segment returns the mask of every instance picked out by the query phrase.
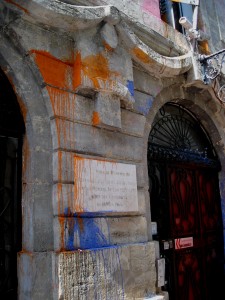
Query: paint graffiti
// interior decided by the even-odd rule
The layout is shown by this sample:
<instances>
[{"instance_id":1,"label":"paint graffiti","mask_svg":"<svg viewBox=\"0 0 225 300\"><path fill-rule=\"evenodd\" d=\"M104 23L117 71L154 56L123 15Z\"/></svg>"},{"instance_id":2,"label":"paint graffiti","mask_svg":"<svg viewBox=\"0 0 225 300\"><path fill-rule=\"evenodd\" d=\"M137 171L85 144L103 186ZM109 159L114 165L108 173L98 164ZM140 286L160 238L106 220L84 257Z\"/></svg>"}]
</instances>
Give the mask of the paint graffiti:
<instances>
[{"instance_id":1,"label":"paint graffiti","mask_svg":"<svg viewBox=\"0 0 225 300\"><path fill-rule=\"evenodd\" d=\"M96 89L111 89L114 85L115 78L120 77L119 73L111 70L110 69L108 60L103 53L101 53L94 55L90 55L82 58L81 53L77 52L72 60L67 60L63 61L55 57L46 51L32 50L31 52L34 56L35 62L39 68L45 82L46 83L52 86L69 90L75 91L81 86L89 87Z\"/></svg>"},{"instance_id":2,"label":"paint graffiti","mask_svg":"<svg viewBox=\"0 0 225 300\"><path fill-rule=\"evenodd\" d=\"M127 80L127 87L132 97L134 96L134 85L133 81Z\"/></svg>"},{"instance_id":3,"label":"paint graffiti","mask_svg":"<svg viewBox=\"0 0 225 300\"><path fill-rule=\"evenodd\" d=\"M46 51L34 50L30 51L34 56L34 58L39 68L45 82L46 83L56 87L62 88L71 89L73 88L71 83L73 74L73 62L65 61L58 59Z\"/></svg>"},{"instance_id":4,"label":"paint graffiti","mask_svg":"<svg viewBox=\"0 0 225 300\"><path fill-rule=\"evenodd\" d=\"M145 105L139 105L137 108L137 110L145 116L148 114L151 107L153 103L153 97L150 97L146 99L146 101Z\"/></svg>"},{"instance_id":5,"label":"paint graffiti","mask_svg":"<svg viewBox=\"0 0 225 300\"><path fill-rule=\"evenodd\" d=\"M106 238L101 229L99 224L97 222L94 218L85 218L74 214L74 215L65 219L65 234L64 238L65 250L72 251L78 249L92 249L104 247L109 246L110 240ZM66 209L65 214L68 214L68 209Z\"/></svg>"},{"instance_id":6,"label":"paint graffiti","mask_svg":"<svg viewBox=\"0 0 225 300\"><path fill-rule=\"evenodd\" d=\"M152 62L152 61L149 55L144 51L140 48L136 47L132 49L132 54L136 56L140 61L147 64Z\"/></svg>"},{"instance_id":7,"label":"paint graffiti","mask_svg":"<svg viewBox=\"0 0 225 300\"><path fill-rule=\"evenodd\" d=\"M76 96L74 93L70 93L66 91L56 88L48 86L46 88L48 92L52 106L54 116L56 116L63 117L72 121L74 121L75 117L75 115L76 109L75 111L76 103Z\"/></svg>"},{"instance_id":8,"label":"paint graffiti","mask_svg":"<svg viewBox=\"0 0 225 300\"><path fill-rule=\"evenodd\" d=\"M98 112L95 111L93 112L92 123L95 127L96 126L100 124L101 120Z\"/></svg>"}]
</instances>

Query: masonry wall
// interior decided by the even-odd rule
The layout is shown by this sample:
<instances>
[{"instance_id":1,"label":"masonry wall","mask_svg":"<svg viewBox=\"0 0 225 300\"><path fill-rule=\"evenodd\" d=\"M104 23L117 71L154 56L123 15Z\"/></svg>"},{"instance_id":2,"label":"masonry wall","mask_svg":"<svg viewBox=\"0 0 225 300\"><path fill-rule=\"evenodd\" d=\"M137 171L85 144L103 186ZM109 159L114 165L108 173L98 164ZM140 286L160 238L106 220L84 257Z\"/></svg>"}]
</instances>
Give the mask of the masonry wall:
<instances>
[{"instance_id":1,"label":"masonry wall","mask_svg":"<svg viewBox=\"0 0 225 300\"><path fill-rule=\"evenodd\" d=\"M157 255L154 242L149 242L150 233L149 222L149 214L148 178L143 161L143 140L146 117L153 99L149 87L139 86L139 90L134 90L137 101L132 109L125 109L118 98L113 99L110 94L100 91L101 84L105 85L112 72L109 68L108 58L113 59L114 53L102 48L98 54L94 48L87 50L88 43L83 39L76 44L72 39L58 33L22 21L15 24L14 30L20 38L20 43L30 59L37 77L38 85L45 97L47 113L51 127L52 140L53 178L53 198L45 201L52 201L53 206L54 254L46 254L49 261L49 269L54 260L55 274L52 279L55 284L55 298L74 299L79 296L88 299L133 299L142 298L156 292L156 279L155 260ZM78 208L75 195L76 178L75 159L78 155L80 159L99 159L114 163L121 163L135 166L137 171L138 208L134 211L103 212L99 211L85 216L84 208ZM37 290L33 292L31 286L24 285L24 264L30 269L37 268L37 263L41 269L45 270L43 258L39 254L35 254L32 260L26 252L29 248L25 240L23 253L20 254L21 273L20 299L32 296L32 299L39 299L45 295L45 291ZM94 52L94 54L88 55L82 61L81 54L76 47L79 42L83 44L84 51ZM90 83L89 89L75 90L80 83L88 79ZM107 101L108 106L104 110L98 109L98 101ZM41 235L35 244L38 250L38 244L43 244ZM85 38L93 34L92 30L86 33ZM146 74L142 73L143 79L149 81ZM38 214L34 222L38 227ZM35 280L38 287L39 276ZM113 100L113 107L108 107ZM123 52L123 48L115 51ZM36 37L31 41L31 35ZM49 167L42 164L42 168ZM126 56L121 57L126 61Z\"/></svg>"},{"instance_id":2,"label":"masonry wall","mask_svg":"<svg viewBox=\"0 0 225 300\"><path fill-rule=\"evenodd\" d=\"M142 43L136 41L137 47L127 47L125 39L115 30L113 22L100 22L92 26L88 26L69 32L61 28L51 27L46 17L46 26L29 17L29 8L21 1L15 6L14 1L6 1L7 5L7 25L3 33L5 47L0 47L6 73L14 73L15 90L28 109L28 114L24 116L27 129L27 147L24 151L25 170L23 180L24 185L30 188L23 190L23 250L19 255L19 289L20 299L137 299L150 298L162 291L157 286L157 278L156 261L159 257L158 244L152 241L148 174L147 167L147 140L154 117L162 105L169 101L180 103L185 99L185 104L189 109L198 113L212 135L221 158L224 154L223 111L210 92L201 92L200 98L198 90L186 85L186 77L179 69L166 77L157 71L156 62L145 54ZM78 201L80 175L78 167L88 161L97 161L100 165L105 163L111 166L122 164L125 168L131 166L135 168L137 182L136 186L137 198L128 205L112 210L87 210L88 204L85 199ZM129 15L129 20L155 31L152 40L152 46L157 49L158 38L161 42L159 52L168 55L176 56L188 52L188 44L184 37L160 21L159 16L158 1L145 1L109 1L124 13ZM88 1L94 5L109 5L108 1ZM208 116L216 120L214 128L208 120ZM19 17L22 11L23 17L14 18L19 10ZM221 194L224 199L224 188L221 184ZM138 59L143 65L134 62L134 58ZM204 5L203 12L211 10ZM29 95L24 97L24 89ZM157 63L161 59L156 56ZM164 66L159 70L164 71Z\"/></svg>"}]
</instances>

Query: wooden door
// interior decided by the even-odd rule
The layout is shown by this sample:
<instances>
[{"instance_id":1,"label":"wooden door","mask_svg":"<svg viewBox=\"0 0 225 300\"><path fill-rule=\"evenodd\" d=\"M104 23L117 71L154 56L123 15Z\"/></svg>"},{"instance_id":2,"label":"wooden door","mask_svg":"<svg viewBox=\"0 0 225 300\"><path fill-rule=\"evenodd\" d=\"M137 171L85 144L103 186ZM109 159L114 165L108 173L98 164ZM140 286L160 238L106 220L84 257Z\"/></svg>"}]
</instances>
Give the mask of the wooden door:
<instances>
[{"instance_id":1,"label":"wooden door","mask_svg":"<svg viewBox=\"0 0 225 300\"><path fill-rule=\"evenodd\" d=\"M172 103L168 103L162 107L156 116L149 138L148 153L148 166L150 187L151 217L152 221L157 223L158 233L152 237L159 242L161 256L165 258L166 268L166 282L163 288L169 292L170 300L211 300L220 299L221 288L224 283L224 249L222 216L220 195L218 181L218 173L221 167L215 150L207 133L197 118L183 107Z\"/></svg>"},{"instance_id":2,"label":"wooden door","mask_svg":"<svg viewBox=\"0 0 225 300\"><path fill-rule=\"evenodd\" d=\"M211 169L201 168L190 168L183 166L171 165L167 167L168 189L168 197L170 213L170 225L169 240L173 240L173 246L168 257L171 261L169 268L173 276L173 286L171 292L173 299L192 300L204 300L208 299L213 300L218 290L220 290L220 284L223 277L223 235L219 193L217 177L217 173ZM166 249L162 250L163 255L167 256Z\"/></svg>"}]
</instances>

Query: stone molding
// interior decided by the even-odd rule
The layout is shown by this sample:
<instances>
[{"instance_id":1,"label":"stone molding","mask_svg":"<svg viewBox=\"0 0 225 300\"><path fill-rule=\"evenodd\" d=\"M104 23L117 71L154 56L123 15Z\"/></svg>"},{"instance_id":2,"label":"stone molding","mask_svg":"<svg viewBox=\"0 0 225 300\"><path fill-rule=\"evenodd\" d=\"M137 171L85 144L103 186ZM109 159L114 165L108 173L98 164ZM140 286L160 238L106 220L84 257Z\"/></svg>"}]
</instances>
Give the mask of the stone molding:
<instances>
[{"instance_id":1,"label":"stone molding","mask_svg":"<svg viewBox=\"0 0 225 300\"><path fill-rule=\"evenodd\" d=\"M32 22L55 28L61 31L65 31L71 35L78 30L84 30L98 25L103 21L111 25L111 29L114 26L130 54L132 58L146 70L157 77L171 77L185 73L191 68L193 63L191 55L191 51L186 50L182 55L174 57L165 56L160 54L149 46L150 43L142 41L132 29L132 26L141 27L137 23L133 21L127 16L121 12L115 7L110 5L104 6L78 6L66 3L56 0L33 0L28 2L21 0L17 0L13 1L4 1L5 5L17 11L22 12L22 17ZM153 34L153 30L149 30L149 35ZM140 33L141 28L138 28Z\"/></svg>"},{"instance_id":2,"label":"stone molding","mask_svg":"<svg viewBox=\"0 0 225 300\"><path fill-rule=\"evenodd\" d=\"M138 37L128 26L125 21L121 21L116 27L125 44L133 59L139 64L147 71L155 74L161 77L171 77L182 74L186 72L190 69L192 65L191 52L177 57L169 57L161 55L152 49L138 38Z\"/></svg>"}]
</instances>

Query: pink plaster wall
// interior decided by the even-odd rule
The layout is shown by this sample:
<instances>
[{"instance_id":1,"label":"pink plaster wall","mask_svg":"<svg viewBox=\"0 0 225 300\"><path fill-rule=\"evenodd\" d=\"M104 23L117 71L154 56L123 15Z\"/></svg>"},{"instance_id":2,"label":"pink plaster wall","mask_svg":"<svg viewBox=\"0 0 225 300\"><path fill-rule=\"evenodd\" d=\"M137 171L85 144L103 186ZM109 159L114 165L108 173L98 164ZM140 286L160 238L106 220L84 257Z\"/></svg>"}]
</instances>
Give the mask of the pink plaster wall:
<instances>
[{"instance_id":1,"label":"pink plaster wall","mask_svg":"<svg viewBox=\"0 0 225 300\"><path fill-rule=\"evenodd\" d=\"M141 6L143 11L149 12L159 18L160 18L159 1L160 0L142 0Z\"/></svg>"}]
</instances>

